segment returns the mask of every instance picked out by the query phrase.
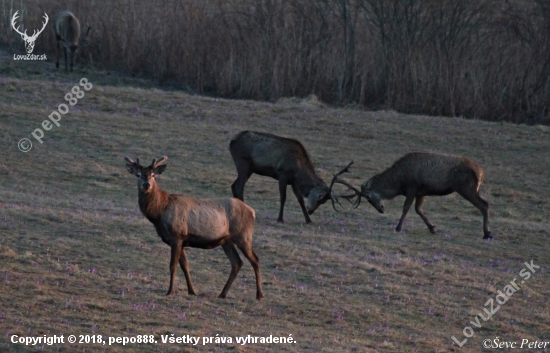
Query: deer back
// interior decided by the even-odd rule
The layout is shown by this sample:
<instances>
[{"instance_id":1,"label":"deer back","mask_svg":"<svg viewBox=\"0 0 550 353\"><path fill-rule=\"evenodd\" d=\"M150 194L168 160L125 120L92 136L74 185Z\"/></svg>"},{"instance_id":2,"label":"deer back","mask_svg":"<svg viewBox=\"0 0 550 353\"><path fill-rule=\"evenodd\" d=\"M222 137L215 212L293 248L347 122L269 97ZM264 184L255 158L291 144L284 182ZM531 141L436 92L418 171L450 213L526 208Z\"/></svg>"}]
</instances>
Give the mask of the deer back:
<instances>
[{"instance_id":1,"label":"deer back","mask_svg":"<svg viewBox=\"0 0 550 353\"><path fill-rule=\"evenodd\" d=\"M71 12L67 11L63 11L56 16L55 23L55 31L57 36L61 39L69 46L78 46L80 37L81 34L80 23L76 17Z\"/></svg>"},{"instance_id":2,"label":"deer back","mask_svg":"<svg viewBox=\"0 0 550 353\"><path fill-rule=\"evenodd\" d=\"M169 203L160 220L161 226L167 229L171 229L177 233L186 234L199 235L206 240L214 240L221 237L239 233L254 226L254 222L255 214L253 209L240 200L232 198L218 199L198 199L182 195L174 194L169 195Z\"/></svg>"},{"instance_id":3,"label":"deer back","mask_svg":"<svg viewBox=\"0 0 550 353\"><path fill-rule=\"evenodd\" d=\"M457 185L476 178L480 183L483 179L483 170L477 163L465 157L446 155L431 153L411 153L406 155L394 163L390 168L378 175L372 178L371 187L382 189L386 187L396 188L404 191L410 187L419 187L430 193L443 194L455 189Z\"/></svg>"},{"instance_id":4,"label":"deer back","mask_svg":"<svg viewBox=\"0 0 550 353\"><path fill-rule=\"evenodd\" d=\"M243 131L235 136L230 143L230 151L235 161L240 160L250 161L253 166L253 172L261 175L272 176L281 171L294 175L298 173L307 174L315 174L314 168L307 152L301 143L294 139L286 138L267 133L254 132L250 131Z\"/></svg>"}]
</instances>

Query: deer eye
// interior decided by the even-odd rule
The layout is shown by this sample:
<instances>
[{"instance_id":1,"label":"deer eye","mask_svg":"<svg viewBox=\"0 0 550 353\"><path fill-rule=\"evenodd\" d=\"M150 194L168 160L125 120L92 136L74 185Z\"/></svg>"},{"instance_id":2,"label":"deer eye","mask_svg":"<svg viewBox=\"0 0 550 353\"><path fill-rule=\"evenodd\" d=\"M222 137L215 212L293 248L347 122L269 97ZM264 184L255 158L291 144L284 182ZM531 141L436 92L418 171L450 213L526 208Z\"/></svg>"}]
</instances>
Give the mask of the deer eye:
<instances>
[{"instance_id":1,"label":"deer eye","mask_svg":"<svg viewBox=\"0 0 550 353\"><path fill-rule=\"evenodd\" d=\"M135 175L137 175L137 177L141 177L142 176L141 172L139 172Z\"/></svg>"}]
</instances>

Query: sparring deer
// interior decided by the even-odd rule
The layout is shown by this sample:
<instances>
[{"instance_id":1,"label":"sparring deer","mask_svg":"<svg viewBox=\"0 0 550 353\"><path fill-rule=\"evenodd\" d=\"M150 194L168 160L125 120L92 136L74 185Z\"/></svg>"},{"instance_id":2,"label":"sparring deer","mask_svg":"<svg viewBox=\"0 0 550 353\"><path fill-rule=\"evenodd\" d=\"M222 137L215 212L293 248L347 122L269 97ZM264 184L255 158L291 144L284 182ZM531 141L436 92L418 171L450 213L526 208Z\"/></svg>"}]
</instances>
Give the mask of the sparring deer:
<instances>
[{"instance_id":1,"label":"sparring deer","mask_svg":"<svg viewBox=\"0 0 550 353\"><path fill-rule=\"evenodd\" d=\"M397 160L392 166L381 173L374 176L362 185L360 191L347 184L358 196L355 204L357 208L363 196L379 213L384 213L385 209L382 200L391 199L401 194L406 197L401 218L395 230L400 232L404 221L414 199L416 212L420 216L431 232L435 234L435 227L424 214L422 208L425 196L443 196L456 192L479 209L483 217L484 239L492 239L488 217L489 203L479 196L479 190L484 178L484 172L482 167L474 161L466 157L445 155L433 153L410 153Z\"/></svg>"},{"instance_id":2,"label":"sparring deer","mask_svg":"<svg viewBox=\"0 0 550 353\"><path fill-rule=\"evenodd\" d=\"M241 131L230 142L229 149L237 169L238 177L231 186L233 196L244 201L244 186L252 174L256 174L273 178L279 181L280 203L280 209L277 221L283 223L283 215L287 186L290 185L298 201L307 223L311 223L310 217L318 207L330 199L334 204L335 200L332 190L333 182L329 188L317 174L307 152L301 143L294 139L286 138L267 133L248 131ZM304 196L307 200L307 207L304 202Z\"/></svg>"},{"instance_id":3,"label":"sparring deer","mask_svg":"<svg viewBox=\"0 0 550 353\"><path fill-rule=\"evenodd\" d=\"M129 173L137 176L138 192L138 201L141 212L154 226L162 241L171 246L170 273L170 283L167 295L172 295L175 291L174 281L178 262L186 278L188 293L192 295L196 294L190 277L186 253L184 247L211 249L221 245L231 264L231 271L229 277L219 297L225 298L243 263L237 251L237 247L250 262L255 273L256 281L256 297L259 301L264 297L262 291L259 260L252 247L252 236L254 231L255 217L255 211L243 202L234 198L212 199L199 199L177 194L168 194L157 185L156 176L161 175L166 168L165 163L168 157L164 157L159 160L154 159L148 167L141 166L138 159L134 161L126 156L126 167Z\"/></svg>"}]
</instances>

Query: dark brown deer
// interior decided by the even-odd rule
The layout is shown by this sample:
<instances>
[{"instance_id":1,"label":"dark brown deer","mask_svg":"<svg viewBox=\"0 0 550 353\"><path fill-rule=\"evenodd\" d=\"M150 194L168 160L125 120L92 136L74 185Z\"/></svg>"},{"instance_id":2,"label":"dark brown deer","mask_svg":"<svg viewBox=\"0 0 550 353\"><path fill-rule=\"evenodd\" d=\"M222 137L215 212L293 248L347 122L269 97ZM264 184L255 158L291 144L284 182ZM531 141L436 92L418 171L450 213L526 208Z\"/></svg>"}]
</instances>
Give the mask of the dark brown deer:
<instances>
[{"instance_id":1,"label":"dark brown deer","mask_svg":"<svg viewBox=\"0 0 550 353\"><path fill-rule=\"evenodd\" d=\"M69 64L71 73L73 70L74 59L79 48L87 44L87 38L91 28L89 25L85 36L80 40L81 31L80 22L75 16L75 15L68 11L63 11L58 14L55 19L54 26L57 42L57 53L56 68L59 68L59 59L61 46L63 48L65 63L65 70L68 71Z\"/></svg>"},{"instance_id":2,"label":"dark brown deer","mask_svg":"<svg viewBox=\"0 0 550 353\"><path fill-rule=\"evenodd\" d=\"M219 297L224 299L243 264L236 249L239 248L251 264L255 272L257 292L256 297L260 301L263 297L259 264L259 259L254 252L252 246L252 236L254 231L255 215L254 210L243 202L234 198L216 199L199 199L177 194L168 194L157 185L155 178L165 170L167 157L163 157L159 160L154 159L149 167L140 166L138 158L134 161L126 157L126 167L129 173L135 175L138 179L138 198L140 210L154 226L162 241L171 246L170 275L170 284L167 296L175 292L174 281L178 262L185 275L189 295L195 295L195 291L190 277L186 254L184 247L211 249L221 245L231 264L231 271L228 280Z\"/></svg>"},{"instance_id":3,"label":"dark brown deer","mask_svg":"<svg viewBox=\"0 0 550 353\"><path fill-rule=\"evenodd\" d=\"M456 192L480 210L483 216L484 239L492 239L488 217L489 204L479 196L479 189L484 179L484 172L481 166L469 158L458 156L453 156L430 153L410 153L401 158L385 171L373 177L361 186L361 191L355 190L358 196L355 207L359 205L362 195L377 210L381 213L385 211L382 199L392 199L400 194L406 197L401 218L395 230L401 231L404 220L414 200L416 199L415 210L425 223L431 232L435 234L435 226L427 219L422 210L422 206L425 196L442 196Z\"/></svg>"},{"instance_id":4,"label":"dark brown deer","mask_svg":"<svg viewBox=\"0 0 550 353\"><path fill-rule=\"evenodd\" d=\"M242 131L231 140L229 148L237 170L238 176L231 188L234 197L244 201L244 186L252 174L256 174L271 177L279 181L280 203L280 210L277 222L284 222L283 217L284 205L286 201L286 193L287 185L291 185L293 191L298 201L307 223L311 222L309 215L313 214L316 209L331 198L334 207L335 198L332 192L332 184L329 188L317 174L307 152L301 143L294 139L286 138L267 133L247 131ZM304 197L308 198L307 207L304 202Z\"/></svg>"}]
</instances>

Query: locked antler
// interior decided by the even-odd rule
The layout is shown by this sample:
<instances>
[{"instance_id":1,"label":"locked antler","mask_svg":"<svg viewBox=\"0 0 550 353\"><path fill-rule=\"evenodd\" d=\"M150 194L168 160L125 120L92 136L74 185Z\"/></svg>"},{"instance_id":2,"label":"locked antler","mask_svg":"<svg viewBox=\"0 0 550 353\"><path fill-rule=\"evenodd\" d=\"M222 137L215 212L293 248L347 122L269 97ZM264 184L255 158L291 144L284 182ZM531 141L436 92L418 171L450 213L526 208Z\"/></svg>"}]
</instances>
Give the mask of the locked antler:
<instances>
[{"instance_id":1,"label":"locked antler","mask_svg":"<svg viewBox=\"0 0 550 353\"><path fill-rule=\"evenodd\" d=\"M329 189L331 201L334 209L339 212L337 208L336 209L336 204L343 208L338 199L340 197L345 199L352 204L357 208L358 204L350 202L354 197L359 196L360 201L360 191L355 188L348 183L339 179L339 176L345 173L350 173L349 168L354 162L352 160L348 165L339 172L333 175L333 178L330 185ZM332 188L335 183L343 184L349 188L348 190L353 190L355 194L345 195L346 194L338 195L334 195Z\"/></svg>"}]
</instances>

